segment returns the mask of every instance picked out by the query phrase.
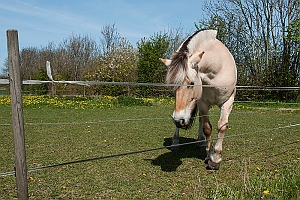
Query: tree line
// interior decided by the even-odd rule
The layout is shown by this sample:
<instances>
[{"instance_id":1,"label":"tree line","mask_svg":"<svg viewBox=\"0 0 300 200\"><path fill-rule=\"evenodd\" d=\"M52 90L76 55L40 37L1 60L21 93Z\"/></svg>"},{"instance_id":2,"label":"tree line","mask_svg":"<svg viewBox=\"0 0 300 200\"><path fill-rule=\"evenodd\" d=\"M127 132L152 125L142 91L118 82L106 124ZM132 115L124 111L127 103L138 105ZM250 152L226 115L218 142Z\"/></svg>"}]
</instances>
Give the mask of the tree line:
<instances>
[{"instance_id":1,"label":"tree line","mask_svg":"<svg viewBox=\"0 0 300 200\"><path fill-rule=\"evenodd\" d=\"M300 25L299 0L225 0L223 1L206 1L203 9L207 17L195 23L195 29L218 29L218 38L224 43L234 56L238 70L238 85L274 87L300 87L299 49L300 39ZM45 47L28 47L20 50L21 75L23 79L32 79L47 80L45 65L47 59L51 64L54 80L70 80L118 82L164 83L167 70L166 66L159 61L159 57L169 57L178 47L190 33L184 33L181 27L165 30L148 37L140 39L135 46L126 39L120 35L115 24L108 24L102 27L98 42L87 35L80 35L72 34L57 45L51 42ZM84 88L87 95L130 95L143 96L172 95L172 91L168 88L156 87L146 87L93 85ZM268 91L243 91L238 91L238 99L243 100L254 99L258 100L263 99L296 100L299 96L299 90L291 91L274 90ZM74 94L81 94L84 87L71 85L56 85L56 91L69 90ZM45 94L49 92L49 86L26 86L31 90L35 90Z\"/></svg>"}]
</instances>

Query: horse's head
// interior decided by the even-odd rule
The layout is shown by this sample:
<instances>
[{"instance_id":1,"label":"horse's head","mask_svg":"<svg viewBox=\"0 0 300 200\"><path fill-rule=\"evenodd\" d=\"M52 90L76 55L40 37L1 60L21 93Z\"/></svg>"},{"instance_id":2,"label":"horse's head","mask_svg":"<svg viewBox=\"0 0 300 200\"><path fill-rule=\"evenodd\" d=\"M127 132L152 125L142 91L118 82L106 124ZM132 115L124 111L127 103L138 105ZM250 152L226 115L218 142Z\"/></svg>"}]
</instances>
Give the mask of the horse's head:
<instances>
[{"instance_id":1,"label":"horse's head","mask_svg":"<svg viewBox=\"0 0 300 200\"><path fill-rule=\"evenodd\" d=\"M159 59L163 62L169 67L166 80L170 84L180 84L174 88L175 92L175 104L174 111L172 117L175 124L178 128L186 129L190 128L194 121L197 110L197 101L201 98L202 90L201 84L202 84L201 78L199 77L198 70L198 64L203 56L204 52L196 52L192 55L189 56L185 51L179 51L174 53L171 59Z\"/></svg>"}]
</instances>

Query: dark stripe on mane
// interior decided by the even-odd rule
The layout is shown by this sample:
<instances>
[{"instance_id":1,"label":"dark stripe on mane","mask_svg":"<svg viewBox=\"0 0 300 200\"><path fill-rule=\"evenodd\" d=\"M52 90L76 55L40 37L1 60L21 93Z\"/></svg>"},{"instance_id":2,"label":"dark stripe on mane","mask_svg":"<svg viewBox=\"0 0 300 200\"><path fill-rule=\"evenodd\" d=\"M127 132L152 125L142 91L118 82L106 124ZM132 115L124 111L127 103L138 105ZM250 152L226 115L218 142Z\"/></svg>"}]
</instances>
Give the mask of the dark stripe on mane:
<instances>
[{"instance_id":1,"label":"dark stripe on mane","mask_svg":"<svg viewBox=\"0 0 300 200\"><path fill-rule=\"evenodd\" d=\"M179 51L183 51L189 53L187 47L191 39L200 32L205 30L207 29L203 29L196 31L196 32L186 39L179 50Z\"/></svg>"}]
</instances>

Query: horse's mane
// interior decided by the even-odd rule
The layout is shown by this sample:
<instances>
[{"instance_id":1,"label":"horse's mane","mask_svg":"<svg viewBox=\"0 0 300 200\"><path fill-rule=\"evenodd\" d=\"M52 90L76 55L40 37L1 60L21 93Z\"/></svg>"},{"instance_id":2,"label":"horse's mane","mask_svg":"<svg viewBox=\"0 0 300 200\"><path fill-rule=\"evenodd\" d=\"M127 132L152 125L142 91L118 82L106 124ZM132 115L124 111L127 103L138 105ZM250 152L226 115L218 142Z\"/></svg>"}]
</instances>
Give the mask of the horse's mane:
<instances>
[{"instance_id":1,"label":"horse's mane","mask_svg":"<svg viewBox=\"0 0 300 200\"><path fill-rule=\"evenodd\" d=\"M192 80L193 77L195 73L195 71L189 68L187 63L189 56L191 56L205 41L215 39L217 34L217 30L201 30L197 31L186 39L180 46L176 52L174 52L171 58L171 63L169 67L167 75L166 80L167 83L176 84L182 84L186 77L187 77Z\"/></svg>"},{"instance_id":2,"label":"horse's mane","mask_svg":"<svg viewBox=\"0 0 300 200\"><path fill-rule=\"evenodd\" d=\"M166 82L168 83L175 84L179 84L183 83L184 79L187 76L184 74L187 74L188 66L187 64L188 58L187 52L179 50L179 51L173 53L172 57L171 58L171 64L169 65L168 74L167 72Z\"/></svg>"}]
</instances>

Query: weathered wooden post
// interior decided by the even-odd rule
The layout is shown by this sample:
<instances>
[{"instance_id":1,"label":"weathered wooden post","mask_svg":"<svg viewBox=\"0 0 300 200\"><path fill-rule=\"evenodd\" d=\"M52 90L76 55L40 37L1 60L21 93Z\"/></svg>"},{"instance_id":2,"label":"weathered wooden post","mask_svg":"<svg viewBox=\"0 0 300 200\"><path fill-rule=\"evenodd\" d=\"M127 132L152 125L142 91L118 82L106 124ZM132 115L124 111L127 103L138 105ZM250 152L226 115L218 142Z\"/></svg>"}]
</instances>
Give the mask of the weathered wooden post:
<instances>
[{"instance_id":1,"label":"weathered wooden post","mask_svg":"<svg viewBox=\"0 0 300 200\"><path fill-rule=\"evenodd\" d=\"M18 199L22 199L23 200L28 199L28 182L27 177L26 156L25 147L24 124L21 88L20 66L19 57L19 53L18 34L17 30L7 30L7 39L8 59L9 71L10 91L11 95L12 117L12 121L14 137L14 142L15 164L16 177L17 191L17 195Z\"/></svg>"}]
</instances>

